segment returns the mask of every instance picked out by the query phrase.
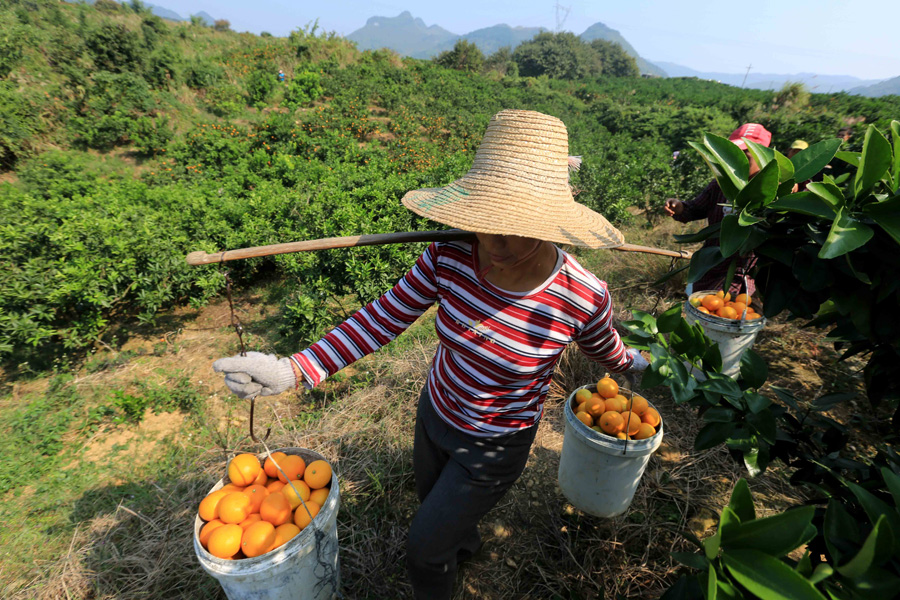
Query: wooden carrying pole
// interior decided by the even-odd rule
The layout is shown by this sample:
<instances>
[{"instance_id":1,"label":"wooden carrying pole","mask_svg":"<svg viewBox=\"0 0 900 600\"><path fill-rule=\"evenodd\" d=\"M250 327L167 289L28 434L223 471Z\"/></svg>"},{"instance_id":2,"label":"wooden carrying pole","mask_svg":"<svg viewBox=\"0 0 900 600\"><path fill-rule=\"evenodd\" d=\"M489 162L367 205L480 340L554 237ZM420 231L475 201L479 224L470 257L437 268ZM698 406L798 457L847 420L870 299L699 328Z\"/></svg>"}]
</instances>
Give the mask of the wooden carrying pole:
<instances>
[{"instance_id":1,"label":"wooden carrying pole","mask_svg":"<svg viewBox=\"0 0 900 600\"><path fill-rule=\"evenodd\" d=\"M456 229L438 231L404 232L328 238L230 250L214 253L207 253L202 251L190 252L185 259L189 265L199 265L219 263L250 258L297 252L363 246L418 242L452 241L474 239L476 234ZM624 244L611 250L653 254L676 258L689 259L693 253L686 251L676 251L629 244Z\"/></svg>"}]
</instances>

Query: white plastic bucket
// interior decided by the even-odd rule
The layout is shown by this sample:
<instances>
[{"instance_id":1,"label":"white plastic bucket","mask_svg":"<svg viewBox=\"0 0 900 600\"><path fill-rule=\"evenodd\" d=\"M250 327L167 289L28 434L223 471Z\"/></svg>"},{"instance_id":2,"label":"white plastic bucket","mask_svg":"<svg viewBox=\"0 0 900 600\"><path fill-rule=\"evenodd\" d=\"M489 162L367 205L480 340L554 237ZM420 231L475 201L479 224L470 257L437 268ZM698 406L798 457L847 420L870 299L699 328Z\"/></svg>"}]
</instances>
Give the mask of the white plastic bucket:
<instances>
[{"instance_id":1,"label":"white plastic bucket","mask_svg":"<svg viewBox=\"0 0 900 600\"><path fill-rule=\"evenodd\" d=\"M564 410L566 425L558 477L562 492L575 507L594 516L609 518L624 513L632 501L634 494L651 455L660 446L663 436L663 423L662 419L655 435L644 440L619 440L593 430L576 418L572 406L576 390L566 400ZM595 385L586 385L582 388L596 391ZM620 393L629 391L620 388Z\"/></svg>"},{"instance_id":2,"label":"white plastic bucket","mask_svg":"<svg viewBox=\"0 0 900 600\"><path fill-rule=\"evenodd\" d=\"M695 292L689 296L689 302L684 304L685 320L692 325L699 320L708 338L718 343L722 359L722 373L732 377L736 376L740 369L740 361L744 351L752 347L758 334L764 327L766 323L765 317L752 320L731 320L705 314L690 304L690 299L701 298L710 294L716 295L717 290Z\"/></svg>"},{"instance_id":3,"label":"white plastic bucket","mask_svg":"<svg viewBox=\"0 0 900 600\"><path fill-rule=\"evenodd\" d=\"M324 505L311 523L296 536L274 551L256 557L237 560L220 559L210 554L199 542L199 532L203 524L199 516L195 517L194 534L194 548L202 568L219 582L229 600L330 600L337 597L339 590L339 564L336 520L340 502L337 477L333 472L329 496ZM279 448L277 451L301 456L307 464L315 460L325 460L323 456L311 450L299 448ZM224 486L229 481L227 475L211 489L210 493ZM317 537L316 529L322 531Z\"/></svg>"}]
</instances>

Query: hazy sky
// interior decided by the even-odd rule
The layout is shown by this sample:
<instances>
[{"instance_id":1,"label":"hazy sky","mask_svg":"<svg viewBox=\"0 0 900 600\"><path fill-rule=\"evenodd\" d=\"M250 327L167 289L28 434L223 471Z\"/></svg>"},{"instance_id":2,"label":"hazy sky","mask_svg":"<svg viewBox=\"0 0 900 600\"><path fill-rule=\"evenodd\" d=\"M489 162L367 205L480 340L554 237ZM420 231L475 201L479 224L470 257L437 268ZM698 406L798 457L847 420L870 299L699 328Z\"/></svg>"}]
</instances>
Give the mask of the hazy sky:
<instances>
[{"instance_id":1,"label":"hazy sky","mask_svg":"<svg viewBox=\"0 0 900 600\"><path fill-rule=\"evenodd\" d=\"M701 71L743 73L751 63L753 73L808 73L853 75L867 80L900 76L900 0L760 0L741 2L714 0L621 0L614 2L583 0L464 0L433 2L338 0L301 1L277 0L155 0L151 2L185 16L204 10L215 18L228 19L236 31L267 32L282 36L317 19L322 28L345 36L364 26L369 16L396 16L406 9L426 23L460 34L498 24L557 29L558 5L569 9L561 28L579 34L598 21L620 32L645 59L677 63Z\"/></svg>"}]
</instances>

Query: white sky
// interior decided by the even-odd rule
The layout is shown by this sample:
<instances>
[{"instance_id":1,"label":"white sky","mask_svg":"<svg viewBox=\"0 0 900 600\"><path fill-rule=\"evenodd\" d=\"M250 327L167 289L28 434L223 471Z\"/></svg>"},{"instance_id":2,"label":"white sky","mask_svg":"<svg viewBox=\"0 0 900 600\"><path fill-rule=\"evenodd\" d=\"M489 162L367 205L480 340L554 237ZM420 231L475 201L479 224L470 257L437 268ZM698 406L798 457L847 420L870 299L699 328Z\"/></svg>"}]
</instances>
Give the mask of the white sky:
<instances>
[{"instance_id":1,"label":"white sky","mask_svg":"<svg viewBox=\"0 0 900 600\"><path fill-rule=\"evenodd\" d=\"M184 17L200 11L228 20L236 31L267 32L283 36L318 19L320 27L345 36L364 26L370 16L395 17L406 9L429 25L437 25L458 35L497 24L557 29L557 13L569 9L561 28L579 34L598 21L620 32L646 60L672 62L701 71L743 73L751 63L753 72L791 74L804 72L854 76L864 79L881 79L900 76L900 0L757 0L753 2L698 0L629 0L614 2L598 0L457 0L450 2L418 2L343 0L296 1L280 0L154 0L150 3L173 10Z\"/></svg>"}]
</instances>

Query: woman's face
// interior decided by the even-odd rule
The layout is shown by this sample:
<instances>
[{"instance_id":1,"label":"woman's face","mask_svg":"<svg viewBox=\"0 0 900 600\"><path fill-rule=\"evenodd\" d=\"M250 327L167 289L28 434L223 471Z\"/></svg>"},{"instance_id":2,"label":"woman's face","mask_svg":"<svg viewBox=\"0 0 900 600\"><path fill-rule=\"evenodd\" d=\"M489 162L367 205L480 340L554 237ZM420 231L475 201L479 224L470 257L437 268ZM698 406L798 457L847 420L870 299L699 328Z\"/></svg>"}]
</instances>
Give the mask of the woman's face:
<instances>
[{"instance_id":1,"label":"woman's face","mask_svg":"<svg viewBox=\"0 0 900 600\"><path fill-rule=\"evenodd\" d=\"M495 268L507 268L517 264L521 260L531 254L535 254L536 247L541 244L541 240L516 236L499 235L476 233L482 255L486 257Z\"/></svg>"}]
</instances>

